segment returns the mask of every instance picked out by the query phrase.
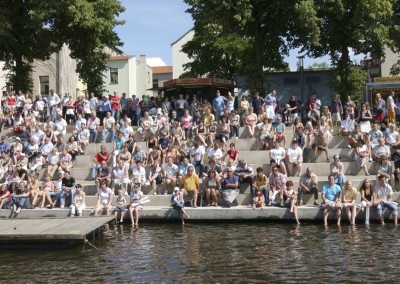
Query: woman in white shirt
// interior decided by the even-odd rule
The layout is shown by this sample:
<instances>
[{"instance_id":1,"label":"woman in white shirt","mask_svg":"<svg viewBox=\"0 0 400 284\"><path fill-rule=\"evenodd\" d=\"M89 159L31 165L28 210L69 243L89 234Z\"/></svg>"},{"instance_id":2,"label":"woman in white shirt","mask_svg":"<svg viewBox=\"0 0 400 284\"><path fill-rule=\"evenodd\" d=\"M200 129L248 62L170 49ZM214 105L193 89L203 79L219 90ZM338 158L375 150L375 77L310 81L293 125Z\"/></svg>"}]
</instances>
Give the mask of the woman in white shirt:
<instances>
[{"instance_id":1,"label":"woman in white shirt","mask_svg":"<svg viewBox=\"0 0 400 284\"><path fill-rule=\"evenodd\" d=\"M285 163L286 152L284 148L280 147L280 144L278 140L277 139L274 143L274 148L271 149L269 155L271 167L270 165L271 170L275 165L279 166L282 172L282 174L286 175L287 173Z\"/></svg>"},{"instance_id":2,"label":"woman in white shirt","mask_svg":"<svg viewBox=\"0 0 400 284\"><path fill-rule=\"evenodd\" d=\"M303 152L302 150L298 145L297 139L292 141L292 146L287 150L288 162L288 176L295 176L295 174L293 170L294 166L296 166L297 172L297 176L299 176L300 178L301 173L303 157Z\"/></svg>"},{"instance_id":3,"label":"woman in white shirt","mask_svg":"<svg viewBox=\"0 0 400 284\"><path fill-rule=\"evenodd\" d=\"M102 181L101 187L98 191L98 198L97 203L94 209L94 216L97 216L100 211L103 210L105 211L107 215L110 215L112 206L111 207L113 193L111 189L107 187L107 185L106 181Z\"/></svg>"}]
</instances>

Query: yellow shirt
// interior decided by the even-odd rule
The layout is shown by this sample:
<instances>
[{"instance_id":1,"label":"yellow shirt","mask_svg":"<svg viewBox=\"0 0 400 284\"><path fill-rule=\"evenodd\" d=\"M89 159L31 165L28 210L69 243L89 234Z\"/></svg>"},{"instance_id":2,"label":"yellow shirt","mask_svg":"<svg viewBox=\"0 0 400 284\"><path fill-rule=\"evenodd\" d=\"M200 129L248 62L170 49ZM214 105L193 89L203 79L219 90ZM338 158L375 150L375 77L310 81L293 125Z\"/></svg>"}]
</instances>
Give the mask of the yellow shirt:
<instances>
[{"instance_id":1,"label":"yellow shirt","mask_svg":"<svg viewBox=\"0 0 400 284\"><path fill-rule=\"evenodd\" d=\"M214 115L210 113L210 114L207 115L206 113L203 118L204 119L204 123L205 125L209 125L209 123L211 120L215 121L215 117Z\"/></svg>"},{"instance_id":2,"label":"yellow shirt","mask_svg":"<svg viewBox=\"0 0 400 284\"><path fill-rule=\"evenodd\" d=\"M198 188L199 186L199 179L198 175L193 173L191 176L187 175L184 176L182 180L182 187L188 191L191 191Z\"/></svg>"},{"instance_id":3,"label":"yellow shirt","mask_svg":"<svg viewBox=\"0 0 400 284\"><path fill-rule=\"evenodd\" d=\"M356 188L353 187L353 188L349 190L343 189L343 194L347 202L351 202L352 200L356 198L357 192L358 192Z\"/></svg>"}]
</instances>

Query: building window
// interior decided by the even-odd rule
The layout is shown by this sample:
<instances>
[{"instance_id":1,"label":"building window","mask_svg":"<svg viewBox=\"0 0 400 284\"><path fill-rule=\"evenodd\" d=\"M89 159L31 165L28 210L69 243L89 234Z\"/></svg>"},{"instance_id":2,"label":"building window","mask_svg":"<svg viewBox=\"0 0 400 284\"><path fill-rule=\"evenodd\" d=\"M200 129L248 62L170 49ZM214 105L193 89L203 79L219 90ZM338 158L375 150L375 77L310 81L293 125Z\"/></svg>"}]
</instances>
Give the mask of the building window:
<instances>
[{"instance_id":1,"label":"building window","mask_svg":"<svg viewBox=\"0 0 400 284\"><path fill-rule=\"evenodd\" d=\"M40 86L40 93L43 94L48 95L49 91L49 76L39 76Z\"/></svg>"},{"instance_id":2,"label":"building window","mask_svg":"<svg viewBox=\"0 0 400 284\"><path fill-rule=\"evenodd\" d=\"M159 80L157 79L153 79L153 88L158 88L159 86Z\"/></svg>"},{"instance_id":3,"label":"building window","mask_svg":"<svg viewBox=\"0 0 400 284\"><path fill-rule=\"evenodd\" d=\"M150 83L150 79L151 75L150 77L150 72L148 72L148 83Z\"/></svg>"},{"instance_id":4,"label":"building window","mask_svg":"<svg viewBox=\"0 0 400 284\"><path fill-rule=\"evenodd\" d=\"M113 84L118 84L118 68L110 68L110 83Z\"/></svg>"}]
</instances>

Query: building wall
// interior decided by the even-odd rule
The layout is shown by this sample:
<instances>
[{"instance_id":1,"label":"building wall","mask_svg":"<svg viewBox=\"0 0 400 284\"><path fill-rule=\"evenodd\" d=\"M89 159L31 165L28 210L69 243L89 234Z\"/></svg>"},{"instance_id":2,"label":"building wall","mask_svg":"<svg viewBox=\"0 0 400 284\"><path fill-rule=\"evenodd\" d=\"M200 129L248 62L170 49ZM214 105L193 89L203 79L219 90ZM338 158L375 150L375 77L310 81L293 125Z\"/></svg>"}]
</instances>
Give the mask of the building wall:
<instances>
[{"instance_id":1,"label":"building wall","mask_svg":"<svg viewBox=\"0 0 400 284\"><path fill-rule=\"evenodd\" d=\"M110 61L106 62L107 69L104 74L104 87L106 90L105 94L111 95L114 91L117 91L120 95L124 92L128 92L129 88L129 60L126 60L122 61ZM118 70L118 83L112 83L111 80L110 69L113 68L117 68Z\"/></svg>"},{"instance_id":2,"label":"building wall","mask_svg":"<svg viewBox=\"0 0 400 284\"><path fill-rule=\"evenodd\" d=\"M334 73L331 71L304 71L304 89L303 102L306 102L311 95L316 94L323 105L331 105L331 99L334 94L333 84L334 82ZM280 72L267 75L266 78L266 83L270 86L270 90L277 90L277 99L282 104L286 104L289 100L291 96L296 96L298 100L301 100L301 83L300 72ZM248 91L245 90L243 86L245 86L247 78L244 76L237 76L237 82L239 90L239 100L242 94L249 95ZM261 94L262 98L266 96L266 94Z\"/></svg>"},{"instance_id":3,"label":"building wall","mask_svg":"<svg viewBox=\"0 0 400 284\"><path fill-rule=\"evenodd\" d=\"M393 65L399 60L400 60L399 54L394 53L389 49L391 48L386 47L385 50L385 57L386 57L382 63L381 64L381 76L384 77L390 77L390 70Z\"/></svg>"},{"instance_id":4,"label":"building wall","mask_svg":"<svg viewBox=\"0 0 400 284\"><path fill-rule=\"evenodd\" d=\"M183 45L192 39L194 35L194 31L192 30L186 34L175 42L171 44L172 50L173 73L173 79L175 79L179 78L182 73L184 72L183 65L183 64L187 63L191 61L186 54L181 51Z\"/></svg>"},{"instance_id":5,"label":"building wall","mask_svg":"<svg viewBox=\"0 0 400 284\"><path fill-rule=\"evenodd\" d=\"M137 60L136 71L136 96L140 98L144 95L152 96L153 92L151 90L147 90L152 88L152 83L153 79L152 72L151 68L147 65L146 60L146 56L144 55L140 55L138 62Z\"/></svg>"},{"instance_id":6,"label":"building wall","mask_svg":"<svg viewBox=\"0 0 400 284\"><path fill-rule=\"evenodd\" d=\"M136 79L137 77L136 57L134 57L130 59L128 63L129 65L129 90L126 91L128 99L129 97L130 99L133 95L137 95L136 85L137 85Z\"/></svg>"},{"instance_id":7,"label":"building wall","mask_svg":"<svg viewBox=\"0 0 400 284\"><path fill-rule=\"evenodd\" d=\"M58 66L57 59L58 55L57 53L53 53L48 60L43 61L41 60L35 60L32 65L33 67L31 75L33 85L32 90L32 94L35 96L46 90L42 89L41 90L40 76L48 76L49 81L48 82L49 89L54 89L56 93L59 93L58 78ZM49 94L44 94L47 95Z\"/></svg>"},{"instance_id":8,"label":"building wall","mask_svg":"<svg viewBox=\"0 0 400 284\"><path fill-rule=\"evenodd\" d=\"M157 79L158 81L158 82L157 86L152 85L154 86L151 87L159 87L159 88L163 87L164 82L172 79L173 77L172 73L155 73L157 74L153 74L153 81ZM154 90L152 95L155 96L157 96L158 92L158 90Z\"/></svg>"}]
</instances>

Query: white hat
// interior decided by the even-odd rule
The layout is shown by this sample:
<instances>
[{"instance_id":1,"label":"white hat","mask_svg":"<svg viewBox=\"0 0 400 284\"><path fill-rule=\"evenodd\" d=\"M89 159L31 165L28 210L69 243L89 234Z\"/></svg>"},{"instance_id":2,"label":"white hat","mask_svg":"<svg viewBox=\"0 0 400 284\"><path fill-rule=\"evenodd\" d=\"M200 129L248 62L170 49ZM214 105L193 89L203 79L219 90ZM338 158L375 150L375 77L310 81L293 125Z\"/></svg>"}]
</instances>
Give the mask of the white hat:
<instances>
[{"instance_id":1,"label":"white hat","mask_svg":"<svg viewBox=\"0 0 400 284\"><path fill-rule=\"evenodd\" d=\"M179 187L175 187L174 189L174 193L176 191L180 191Z\"/></svg>"}]
</instances>

